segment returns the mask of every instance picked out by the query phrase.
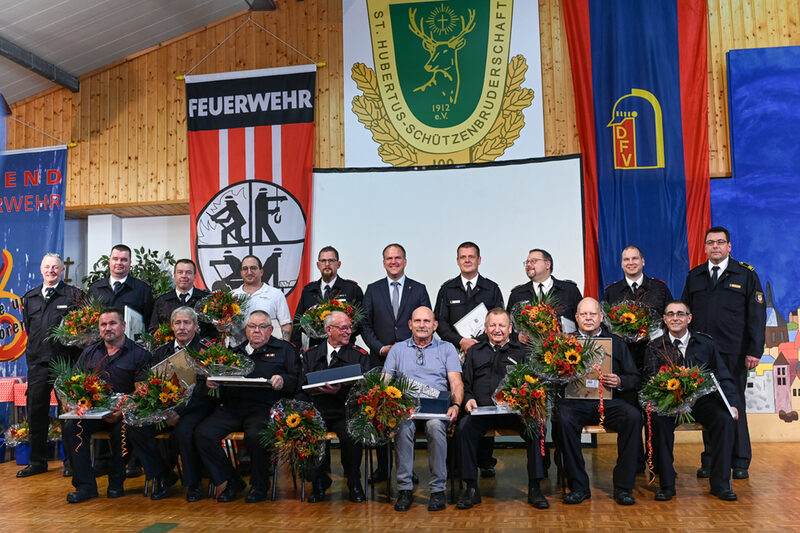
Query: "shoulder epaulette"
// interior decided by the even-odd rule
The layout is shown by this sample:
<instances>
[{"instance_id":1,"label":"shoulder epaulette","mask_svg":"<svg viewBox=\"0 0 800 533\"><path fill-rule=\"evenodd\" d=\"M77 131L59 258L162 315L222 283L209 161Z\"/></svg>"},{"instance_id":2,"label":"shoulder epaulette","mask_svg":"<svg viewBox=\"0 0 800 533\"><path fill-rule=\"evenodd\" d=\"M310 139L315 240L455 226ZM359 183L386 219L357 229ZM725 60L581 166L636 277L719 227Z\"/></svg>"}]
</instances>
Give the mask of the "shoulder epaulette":
<instances>
[{"instance_id":1,"label":"shoulder epaulette","mask_svg":"<svg viewBox=\"0 0 800 533\"><path fill-rule=\"evenodd\" d=\"M750 271L754 271L754 267L747 263L742 261L738 261L738 264L743 267L750 270Z\"/></svg>"},{"instance_id":2,"label":"shoulder epaulette","mask_svg":"<svg viewBox=\"0 0 800 533\"><path fill-rule=\"evenodd\" d=\"M361 353L362 355L366 355L368 354L366 350L359 346L355 345L353 345L353 348L357 351Z\"/></svg>"},{"instance_id":3,"label":"shoulder epaulette","mask_svg":"<svg viewBox=\"0 0 800 533\"><path fill-rule=\"evenodd\" d=\"M563 279L565 280L560 280L563 282L572 284L577 286L577 283L575 281L567 279Z\"/></svg>"},{"instance_id":4,"label":"shoulder epaulette","mask_svg":"<svg viewBox=\"0 0 800 533\"><path fill-rule=\"evenodd\" d=\"M713 341L713 337L710 335L706 333L698 331L694 332L692 332L692 335L705 338L708 340Z\"/></svg>"}]
</instances>

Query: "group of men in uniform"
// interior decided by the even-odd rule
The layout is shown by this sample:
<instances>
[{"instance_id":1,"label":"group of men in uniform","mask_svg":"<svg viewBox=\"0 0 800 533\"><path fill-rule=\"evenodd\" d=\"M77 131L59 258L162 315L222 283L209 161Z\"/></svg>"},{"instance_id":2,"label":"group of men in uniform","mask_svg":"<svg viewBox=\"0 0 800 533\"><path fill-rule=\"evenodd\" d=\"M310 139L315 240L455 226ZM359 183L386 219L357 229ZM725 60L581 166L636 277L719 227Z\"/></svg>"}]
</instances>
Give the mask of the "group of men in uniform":
<instances>
[{"instance_id":1,"label":"group of men in uniform","mask_svg":"<svg viewBox=\"0 0 800 533\"><path fill-rule=\"evenodd\" d=\"M176 452L163 459L155 443L155 427L129 428L130 441L154 487L150 498L164 498L177 480L172 467L180 452L188 501L201 500L200 477L204 466L213 484L223 488L216 499L221 502L236 500L247 487L218 444L228 433L241 430L253 465L247 503L265 500L269 484L270 454L257 436L268 420L270 407L281 398L298 397L312 402L341 443L341 459L351 502L365 501L359 473L362 449L346 432L345 402L349 385L325 385L309 396L300 391L308 373L358 363L363 371L382 366L385 375L400 373L438 391L449 391L450 406L444 419L405 421L395 433L398 497L394 508L403 512L413 504L415 430L426 432L431 475L429 510L445 509L444 487L447 477L447 424L456 424L457 463L464 485L456 506L464 510L482 502L477 478L494 476L493 442L483 436L490 428L518 429L526 442L528 462L528 501L535 509L550 506L539 485L550 465L541 434L525 433L517 415L470 415L478 407L493 405L492 394L511 366L527 357L527 335L514 329L511 315L517 303L554 295L559 321L573 321L575 334L583 338L612 337L612 371L603 375L605 425L618 433L618 460L613 472L614 498L620 505L632 505L637 462L641 463L643 414L636 399L637 388L668 359L690 366L698 363L714 371L732 409L728 410L717 393L700 399L695 406L696 419L710 430L698 477L711 477L711 493L724 500L736 500L729 478L747 478L750 456L744 401L745 373L757 364L764 344L765 307L760 282L752 267L732 259L729 232L718 226L707 231L704 247L709 260L689 272L681 301L675 301L665 283L643 275L644 257L635 245L622 251L623 279L605 288L604 300L612 305L628 299L646 305L665 320L664 335L653 341L627 342L607 331L600 302L582 297L575 283L553 277L553 257L543 249L532 249L523 264L529 281L512 289L506 307L498 284L479 274L480 248L469 241L457 246L459 275L441 285L433 306L424 285L406 276L406 251L396 242L383 248L384 276L362 291L355 282L339 277L339 251L328 245L319 252L317 266L322 277L304 286L294 320L322 299L339 299L363 308L365 317L356 330L347 315L337 311L324 318L325 338L311 339L305 354L297 348L303 337L293 327L282 292L262 282L261 259L251 255L242 260L242 292L250 295L245 325L235 350L256 362L252 377L270 377L272 388L221 387L218 400L207 393L218 385L211 380L199 382L188 404L171 419ZM78 360L108 380L117 392L129 392L146 369L186 346L199 347L205 340L192 305L207 293L194 287L195 264L184 258L175 265L176 288L154 301L147 285L130 276L130 248L120 244L111 251L110 277L92 284L87 293L99 296L108 306L100 318L101 341L85 349ZM82 292L61 282L63 262L50 253L42 261L43 284L24 295L25 321L31 339L27 356L31 370L28 399L32 447L31 464L17 474L20 478L47 471L46 448L42 451L42 416L48 416L42 399L50 395L45 369L50 359L66 352L45 338L46 331L79 302ZM598 401L573 399L560 401L553 415L553 440L561 451L569 489L563 503L576 504L592 497L579 442L582 427L599 422ZM128 306L151 318L151 328L169 318L176 338L150 355L125 337L121 306ZM72 462L74 490L67 499L77 503L98 495L86 444L81 447L75 422L67 423L63 437ZM658 415L653 427L660 486L655 499L667 500L676 495L672 462L674 420ZM113 454L108 497L123 496L124 464L118 447L122 423L117 409L109 417L83 426L83 438L100 429L111 432ZM321 502L331 484L329 455L306 474L312 482L311 502ZM484 334L462 337L455 324L482 303L487 308ZM371 482L385 480L389 465L385 453L378 453L379 463ZM279 324L282 338L273 336L273 319ZM368 350L354 344L359 333Z\"/></svg>"}]
</instances>

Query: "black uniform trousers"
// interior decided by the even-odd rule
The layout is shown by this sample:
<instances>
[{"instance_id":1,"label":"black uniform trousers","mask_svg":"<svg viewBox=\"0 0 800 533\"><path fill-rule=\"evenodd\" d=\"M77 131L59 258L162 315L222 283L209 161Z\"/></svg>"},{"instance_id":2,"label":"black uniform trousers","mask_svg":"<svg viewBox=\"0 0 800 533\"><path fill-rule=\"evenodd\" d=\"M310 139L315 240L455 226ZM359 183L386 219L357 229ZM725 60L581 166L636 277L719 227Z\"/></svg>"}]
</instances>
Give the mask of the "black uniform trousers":
<instances>
[{"instance_id":1,"label":"black uniform trousers","mask_svg":"<svg viewBox=\"0 0 800 533\"><path fill-rule=\"evenodd\" d=\"M146 478L150 479L166 475L168 468L167 464L161 452L156 436L159 434L167 431L167 429L159 430L156 423L151 425L137 426L128 425L126 429L126 434L127 440L132 451L139 459L144 470Z\"/></svg>"},{"instance_id":2,"label":"black uniform trousers","mask_svg":"<svg viewBox=\"0 0 800 533\"><path fill-rule=\"evenodd\" d=\"M199 424L211 414L216 406L215 400L206 394L205 396L192 396L186 408L181 414L179 422L173 428L170 443L173 454L172 459L174 465L177 461L177 454L179 454L182 462L183 485L191 489L200 487L201 479L202 465L194 435Z\"/></svg>"},{"instance_id":3,"label":"black uniform trousers","mask_svg":"<svg viewBox=\"0 0 800 533\"><path fill-rule=\"evenodd\" d=\"M525 433L525 427L520 417L515 414L504 414L498 415L464 416L458 424L458 442L460 447L461 463L461 478L468 482L472 481L477 482L479 461L479 442L487 431L493 429L509 429L518 431L526 444L528 481L529 487L538 487L538 481L545 477L542 449L541 436L537 430L531 437Z\"/></svg>"},{"instance_id":4,"label":"black uniform trousers","mask_svg":"<svg viewBox=\"0 0 800 533\"><path fill-rule=\"evenodd\" d=\"M70 458L73 470L72 484L78 491L93 495L97 495L97 485L91 459L90 447L91 443L91 435L99 431L109 431L111 443L111 461L108 476L108 487L115 489L123 489L125 478L125 462L128 457L123 457L122 440L123 421L110 423L100 419L70 419L65 422L63 432L63 442L66 452ZM130 446L127 442L126 447L129 451Z\"/></svg>"},{"instance_id":5,"label":"black uniform trousers","mask_svg":"<svg viewBox=\"0 0 800 533\"><path fill-rule=\"evenodd\" d=\"M582 453L580 440L582 428L587 425L595 425L599 423L598 400L563 400L558 408L557 414L559 421L554 426L559 435L559 445L563 451L564 465L568 480L568 485L571 491L590 491L589 479L585 469L585 463ZM615 489L632 490L635 483L638 437L642 429L641 414L637 408L622 399L611 399L603 401L605 415L604 426L617 432L617 462L613 472L613 484Z\"/></svg>"},{"instance_id":6,"label":"black uniform trousers","mask_svg":"<svg viewBox=\"0 0 800 533\"><path fill-rule=\"evenodd\" d=\"M208 471L213 483L217 485L238 477L239 473L235 472L230 460L226 455L220 443L230 432L243 431L245 444L251 456L251 475L250 484L253 489L266 491L269 483L268 469L270 460L268 450L260 444L261 437L258 433L265 428L270 416L270 406L260 405L229 407L222 405L196 427L195 434L195 442L201 458Z\"/></svg>"},{"instance_id":7,"label":"black uniform trousers","mask_svg":"<svg viewBox=\"0 0 800 533\"><path fill-rule=\"evenodd\" d=\"M28 369L28 381L26 401L30 432L29 438L31 451L30 464L47 466L48 458L48 452L47 441L49 425L49 416L51 392L53 388L50 378L50 368L48 362L29 364Z\"/></svg>"},{"instance_id":8,"label":"black uniform trousers","mask_svg":"<svg viewBox=\"0 0 800 533\"><path fill-rule=\"evenodd\" d=\"M340 447L341 462L344 474L348 481L348 488L359 483L363 447L355 442L349 435L347 428L347 422L344 416L340 416L335 416L323 417L327 431L336 433L339 439ZM331 471L330 465L331 461L330 454L330 448L328 445L324 458L319 466L309 468L307 476L311 481L316 480L325 476Z\"/></svg>"},{"instance_id":9,"label":"black uniform trousers","mask_svg":"<svg viewBox=\"0 0 800 533\"><path fill-rule=\"evenodd\" d=\"M726 365L736 385L740 400L738 409L739 419L735 421L735 429L731 454L730 468L737 468L748 469L752 458L752 452L746 414L746 406L745 395L747 380L747 371L744 365L744 356L725 354L720 353L722 358ZM701 455L701 467L710 468L712 464L713 444L711 436L705 428L703 434L704 450Z\"/></svg>"},{"instance_id":10,"label":"black uniform trousers","mask_svg":"<svg viewBox=\"0 0 800 533\"><path fill-rule=\"evenodd\" d=\"M717 492L730 489L731 467L731 454L733 447L736 424L716 392L698 399L692 409L691 414L704 428L704 435L708 433L711 438L711 452L710 463L711 471L710 482L711 490ZM656 463L661 487L674 487L676 474L673 464L674 458L673 454L675 422L674 417L657 416L652 419L653 427L654 447L657 451Z\"/></svg>"}]
</instances>

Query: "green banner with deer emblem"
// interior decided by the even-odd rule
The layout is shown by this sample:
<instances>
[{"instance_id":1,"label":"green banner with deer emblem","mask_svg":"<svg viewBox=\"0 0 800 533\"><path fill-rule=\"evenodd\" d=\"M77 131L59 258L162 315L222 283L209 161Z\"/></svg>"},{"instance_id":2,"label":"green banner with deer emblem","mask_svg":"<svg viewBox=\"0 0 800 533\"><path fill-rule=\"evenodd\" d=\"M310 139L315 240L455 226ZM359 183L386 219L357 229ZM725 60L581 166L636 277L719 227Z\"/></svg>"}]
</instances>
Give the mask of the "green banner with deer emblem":
<instances>
[{"instance_id":1,"label":"green banner with deer emblem","mask_svg":"<svg viewBox=\"0 0 800 533\"><path fill-rule=\"evenodd\" d=\"M352 99L352 109L359 122L370 131L383 161L396 166L493 161L515 142L524 126L523 111L533 103L534 91L522 86L527 68L525 56L512 56L511 38L514 2L494 0L366 0L373 67L357 62L352 65L352 78L360 92ZM345 21L349 10L345 3Z\"/></svg>"}]
</instances>

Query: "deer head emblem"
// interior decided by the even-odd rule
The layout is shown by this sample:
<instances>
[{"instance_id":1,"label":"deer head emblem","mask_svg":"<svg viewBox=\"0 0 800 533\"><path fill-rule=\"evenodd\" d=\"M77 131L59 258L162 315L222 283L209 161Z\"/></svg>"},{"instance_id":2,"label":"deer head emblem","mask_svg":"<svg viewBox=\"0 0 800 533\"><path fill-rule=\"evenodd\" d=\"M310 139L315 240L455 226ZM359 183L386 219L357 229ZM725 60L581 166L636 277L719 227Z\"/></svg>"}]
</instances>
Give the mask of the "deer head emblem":
<instances>
[{"instance_id":1,"label":"deer head emblem","mask_svg":"<svg viewBox=\"0 0 800 533\"><path fill-rule=\"evenodd\" d=\"M435 85L441 89L442 95L448 97L450 103L457 103L460 85L460 76L458 60L458 53L466 44L465 36L475 29L475 10L468 10L469 16L469 21L465 23L464 16L460 17L462 31L446 40L437 40L431 35L426 34L424 30L424 19L420 17L418 25L416 17L416 9L409 9L409 29L422 40L422 46L429 53L429 57L424 66L425 71L431 73L430 79L424 84L414 89L414 91L425 91L428 87Z\"/></svg>"}]
</instances>

